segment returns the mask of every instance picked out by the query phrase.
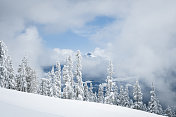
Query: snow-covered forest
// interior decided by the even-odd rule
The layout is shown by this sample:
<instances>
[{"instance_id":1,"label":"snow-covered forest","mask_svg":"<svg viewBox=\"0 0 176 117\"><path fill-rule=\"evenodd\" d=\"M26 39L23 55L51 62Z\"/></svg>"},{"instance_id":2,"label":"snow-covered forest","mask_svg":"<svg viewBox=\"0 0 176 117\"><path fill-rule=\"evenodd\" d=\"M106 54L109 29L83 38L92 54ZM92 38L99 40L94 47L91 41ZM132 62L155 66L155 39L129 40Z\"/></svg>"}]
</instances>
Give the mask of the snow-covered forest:
<instances>
[{"instance_id":1,"label":"snow-covered forest","mask_svg":"<svg viewBox=\"0 0 176 117\"><path fill-rule=\"evenodd\" d=\"M113 64L110 60L107 69L107 77L105 83L100 84L98 91L99 92L93 91L93 87L91 81L82 81L82 67L81 60L82 58L81 53L78 49L76 56L75 69L73 69L73 62L71 56L66 59L66 63L62 69L58 59L54 68L54 65L46 78L39 78L36 73L34 69L30 67L30 64L26 57L23 58L16 73L13 67L11 58L8 54L8 50L7 47L3 41L0 41L0 87L19 91L41 95L58 98L74 100L79 100L84 101L101 103L120 106L144 111L161 115L164 115L172 117L176 115L170 107L164 108L162 107L158 98L156 94L155 87L153 83L151 83L150 100L147 104L143 102L143 93L141 90L140 83L137 79L133 87L133 97L134 98L130 99L129 94L129 86L122 86L118 87L117 85L113 80Z\"/></svg>"}]
</instances>

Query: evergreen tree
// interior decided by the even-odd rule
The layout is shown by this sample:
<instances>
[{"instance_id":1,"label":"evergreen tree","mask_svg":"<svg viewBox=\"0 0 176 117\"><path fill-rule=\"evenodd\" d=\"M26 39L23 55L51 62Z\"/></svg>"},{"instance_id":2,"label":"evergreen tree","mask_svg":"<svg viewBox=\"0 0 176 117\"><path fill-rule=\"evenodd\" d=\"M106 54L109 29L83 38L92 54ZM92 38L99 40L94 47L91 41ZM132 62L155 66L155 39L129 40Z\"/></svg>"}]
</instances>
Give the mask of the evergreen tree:
<instances>
[{"instance_id":1,"label":"evergreen tree","mask_svg":"<svg viewBox=\"0 0 176 117\"><path fill-rule=\"evenodd\" d=\"M31 72L31 78L32 80L30 82L31 86L30 84L29 91L31 93L37 93L38 88L38 84L36 72L33 70Z\"/></svg>"},{"instance_id":2,"label":"evergreen tree","mask_svg":"<svg viewBox=\"0 0 176 117\"><path fill-rule=\"evenodd\" d=\"M114 105L120 105L120 100L119 96L118 89L117 85L115 85L114 90Z\"/></svg>"},{"instance_id":3,"label":"evergreen tree","mask_svg":"<svg viewBox=\"0 0 176 117\"><path fill-rule=\"evenodd\" d=\"M171 108L172 107L168 106L165 111L166 112L164 112L166 116L171 117L175 117L174 114L174 113Z\"/></svg>"},{"instance_id":4,"label":"evergreen tree","mask_svg":"<svg viewBox=\"0 0 176 117\"><path fill-rule=\"evenodd\" d=\"M126 107L130 107L130 104L129 100L130 102L129 95L128 87L127 84L124 92L124 100L122 101L124 101L122 105Z\"/></svg>"},{"instance_id":5,"label":"evergreen tree","mask_svg":"<svg viewBox=\"0 0 176 117\"><path fill-rule=\"evenodd\" d=\"M142 97L143 94L142 94L140 86L137 80L136 83L133 88L133 93L134 105L134 109L142 110L143 106Z\"/></svg>"},{"instance_id":6,"label":"evergreen tree","mask_svg":"<svg viewBox=\"0 0 176 117\"><path fill-rule=\"evenodd\" d=\"M90 102L94 102L94 96L92 83L90 83L89 92L89 100Z\"/></svg>"},{"instance_id":7,"label":"evergreen tree","mask_svg":"<svg viewBox=\"0 0 176 117\"><path fill-rule=\"evenodd\" d=\"M61 69L59 61L58 63L57 61L56 66L55 76L56 90L56 97L61 98Z\"/></svg>"},{"instance_id":8,"label":"evergreen tree","mask_svg":"<svg viewBox=\"0 0 176 117\"><path fill-rule=\"evenodd\" d=\"M51 87L50 92L51 90L51 96L56 97L58 96L56 96L57 92L57 86L55 85L57 85L55 72L54 67L53 65L52 68L52 69L49 74L50 85Z\"/></svg>"},{"instance_id":9,"label":"evergreen tree","mask_svg":"<svg viewBox=\"0 0 176 117\"><path fill-rule=\"evenodd\" d=\"M148 108L149 112L158 114L162 114L162 107L159 103L159 101L156 95L155 91L155 87L153 86L153 82L152 84L152 88L151 92L150 90L151 98L148 104Z\"/></svg>"},{"instance_id":10,"label":"evergreen tree","mask_svg":"<svg viewBox=\"0 0 176 117\"><path fill-rule=\"evenodd\" d=\"M0 87L5 87L5 80L7 77L6 60L7 60L7 47L2 40L1 42L0 40Z\"/></svg>"},{"instance_id":11,"label":"evergreen tree","mask_svg":"<svg viewBox=\"0 0 176 117\"><path fill-rule=\"evenodd\" d=\"M104 103L104 96L103 91L103 87L100 83L98 91L98 98L97 102L102 103Z\"/></svg>"},{"instance_id":12,"label":"evergreen tree","mask_svg":"<svg viewBox=\"0 0 176 117\"><path fill-rule=\"evenodd\" d=\"M50 78L48 79L46 79L46 96L48 96L52 97L53 95L53 93L51 79Z\"/></svg>"},{"instance_id":13,"label":"evergreen tree","mask_svg":"<svg viewBox=\"0 0 176 117\"><path fill-rule=\"evenodd\" d=\"M84 101L89 101L89 93L87 83L86 81L84 84Z\"/></svg>"},{"instance_id":14,"label":"evergreen tree","mask_svg":"<svg viewBox=\"0 0 176 117\"><path fill-rule=\"evenodd\" d=\"M119 104L120 106L124 106L125 98L124 93L124 89L122 85L120 86L119 99Z\"/></svg>"},{"instance_id":15,"label":"evergreen tree","mask_svg":"<svg viewBox=\"0 0 176 117\"><path fill-rule=\"evenodd\" d=\"M143 107L143 111L149 112L148 111L146 104L144 104Z\"/></svg>"},{"instance_id":16,"label":"evergreen tree","mask_svg":"<svg viewBox=\"0 0 176 117\"><path fill-rule=\"evenodd\" d=\"M22 59L22 63L19 65L17 79L16 78L17 82L17 90L20 91L31 93L36 93L37 91L37 77L35 71L29 66L26 58L25 57Z\"/></svg>"},{"instance_id":17,"label":"evergreen tree","mask_svg":"<svg viewBox=\"0 0 176 117\"><path fill-rule=\"evenodd\" d=\"M73 74L73 63L70 55L67 59L67 64L66 64L68 67L68 72L70 80L70 86L71 90L70 88L71 92L70 91L71 95L70 93L71 96L71 99L75 99L74 86L75 85L73 77L74 77Z\"/></svg>"},{"instance_id":18,"label":"evergreen tree","mask_svg":"<svg viewBox=\"0 0 176 117\"><path fill-rule=\"evenodd\" d=\"M71 91L72 93L71 88L72 90L70 82L66 82L65 84L65 88L63 90L63 98L66 99L72 99L72 97L71 93Z\"/></svg>"},{"instance_id":19,"label":"evergreen tree","mask_svg":"<svg viewBox=\"0 0 176 117\"><path fill-rule=\"evenodd\" d=\"M48 92L47 87L48 89L47 85L48 79L44 78L41 78L40 81L39 89L38 90L38 94L47 96L47 90Z\"/></svg>"},{"instance_id":20,"label":"evergreen tree","mask_svg":"<svg viewBox=\"0 0 176 117\"><path fill-rule=\"evenodd\" d=\"M20 91L27 92L27 84L26 75L26 71L27 61L25 57L22 59L22 63L19 65L17 79L17 90Z\"/></svg>"},{"instance_id":21,"label":"evergreen tree","mask_svg":"<svg viewBox=\"0 0 176 117\"><path fill-rule=\"evenodd\" d=\"M46 79L46 88L47 96L53 97L52 96L56 97L56 84L55 79L56 79L54 67L53 65L51 71L48 72L48 79Z\"/></svg>"},{"instance_id":22,"label":"evergreen tree","mask_svg":"<svg viewBox=\"0 0 176 117\"><path fill-rule=\"evenodd\" d=\"M28 66L27 65L25 69L26 71L26 76L27 88L27 92L30 93L36 93L37 91L37 79L36 72L33 70L31 70L33 69Z\"/></svg>"},{"instance_id":23,"label":"evergreen tree","mask_svg":"<svg viewBox=\"0 0 176 117\"><path fill-rule=\"evenodd\" d=\"M97 102L97 94L96 91L93 95L93 102Z\"/></svg>"},{"instance_id":24,"label":"evergreen tree","mask_svg":"<svg viewBox=\"0 0 176 117\"><path fill-rule=\"evenodd\" d=\"M112 84L113 86L112 80L113 70L113 66L111 61L109 61L109 64L107 70L107 75L108 73L106 81L107 85L106 90L106 97L109 95L112 90Z\"/></svg>"},{"instance_id":25,"label":"evergreen tree","mask_svg":"<svg viewBox=\"0 0 176 117\"><path fill-rule=\"evenodd\" d=\"M113 90L113 86L114 84L112 80L113 70L113 66L111 61L109 61L109 64L107 70L107 75L108 73L106 81L107 84L106 89L105 99L105 103L109 104L113 104L114 97L112 96L114 96L113 92L114 94Z\"/></svg>"},{"instance_id":26,"label":"evergreen tree","mask_svg":"<svg viewBox=\"0 0 176 117\"><path fill-rule=\"evenodd\" d=\"M10 56L8 56L8 52L7 47L3 41L0 41L0 87L2 87L10 89L15 89L15 83L16 85L14 71L12 66L12 62Z\"/></svg>"},{"instance_id":27,"label":"evergreen tree","mask_svg":"<svg viewBox=\"0 0 176 117\"><path fill-rule=\"evenodd\" d=\"M114 97L114 93L112 92L111 91L108 97L105 97L105 103L108 104L109 104L113 105L114 103L115 98Z\"/></svg>"},{"instance_id":28,"label":"evergreen tree","mask_svg":"<svg viewBox=\"0 0 176 117\"><path fill-rule=\"evenodd\" d=\"M79 100L81 99L82 100L84 96L83 88L82 75L82 71L81 73L82 68L81 61L82 57L80 52L78 49L76 56L76 68L75 75L77 80L76 93L76 99L80 99Z\"/></svg>"},{"instance_id":29,"label":"evergreen tree","mask_svg":"<svg viewBox=\"0 0 176 117\"><path fill-rule=\"evenodd\" d=\"M69 73L68 66L66 65L64 65L63 70L63 79L65 84L65 88L63 90L63 98L66 99L73 99L73 89L71 85L71 81Z\"/></svg>"},{"instance_id":30,"label":"evergreen tree","mask_svg":"<svg viewBox=\"0 0 176 117\"><path fill-rule=\"evenodd\" d=\"M73 63L70 55L67 59L68 73L70 78L71 86L73 87L74 86L73 73Z\"/></svg>"},{"instance_id":31,"label":"evergreen tree","mask_svg":"<svg viewBox=\"0 0 176 117\"><path fill-rule=\"evenodd\" d=\"M63 72L62 75L63 75L63 79L64 83L69 82L70 82L70 77L68 73L68 66L66 65L64 65L62 72Z\"/></svg>"},{"instance_id":32,"label":"evergreen tree","mask_svg":"<svg viewBox=\"0 0 176 117\"><path fill-rule=\"evenodd\" d=\"M158 106L158 111L159 113L158 114L162 115L163 113L163 109L160 103L158 97L157 100L156 99Z\"/></svg>"},{"instance_id":33,"label":"evergreen tree","mask_svg":"<svg viewBox=\"0 0 176 117\"><path fill-rule=\"evenodd\" d=\"M7 61L8 66L7 67L7 80L8 84L7 82L8 85L6 85L6 88L11 89L15 89L16 87L16 81L14 71L12 64L12 62L10 56L8 56Z\"/></svg>"}]
</instances>

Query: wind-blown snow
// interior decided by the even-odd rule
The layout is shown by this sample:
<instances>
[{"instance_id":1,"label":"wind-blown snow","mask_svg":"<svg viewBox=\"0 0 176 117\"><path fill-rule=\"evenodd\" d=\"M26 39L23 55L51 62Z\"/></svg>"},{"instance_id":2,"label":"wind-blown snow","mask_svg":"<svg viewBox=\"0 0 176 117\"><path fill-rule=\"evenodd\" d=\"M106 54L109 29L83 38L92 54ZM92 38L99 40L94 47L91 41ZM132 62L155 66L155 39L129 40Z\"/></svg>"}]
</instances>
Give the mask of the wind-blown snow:
<instances>
[{"instance_id":1,"label":"wind-blown snow","mask_svg":"<svg viewBox=\"0 0 176 117\"><path fill-rule=\"evenodd\" d=\"M28 93L15 91L6 89L0 88L0 116L3 117L54 117L161 117L161 116L154 114L141 111L127 108L113 105L102 104L91 102L86 102L74 100L61 99L52 97L43 96L35 94L30 94Z\"/></svg>"}]
</instances>

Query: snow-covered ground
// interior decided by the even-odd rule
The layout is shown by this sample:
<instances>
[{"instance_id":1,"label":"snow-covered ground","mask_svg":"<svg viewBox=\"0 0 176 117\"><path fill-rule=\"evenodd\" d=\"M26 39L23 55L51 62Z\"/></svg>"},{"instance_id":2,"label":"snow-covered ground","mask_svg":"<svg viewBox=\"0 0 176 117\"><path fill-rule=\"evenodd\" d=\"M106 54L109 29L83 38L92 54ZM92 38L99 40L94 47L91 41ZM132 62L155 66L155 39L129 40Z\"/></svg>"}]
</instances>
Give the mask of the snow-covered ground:
<instances>
[{"instance_id":1,"label":"snow-covered ground","mask_svg":"<svg viewBox=\"0 0 176 117\"><path fill-rule=\"evenodd\" d=\"M161 117L161 116L154 114L141 111L127 108L113 105L102 104L91 102L85 102L81 101L73 100L60 99L52 97L48 97L35 94L31 94L23 92L19 92L17 91L0 88L0 117Z\"/></svg>"}]
</instances>

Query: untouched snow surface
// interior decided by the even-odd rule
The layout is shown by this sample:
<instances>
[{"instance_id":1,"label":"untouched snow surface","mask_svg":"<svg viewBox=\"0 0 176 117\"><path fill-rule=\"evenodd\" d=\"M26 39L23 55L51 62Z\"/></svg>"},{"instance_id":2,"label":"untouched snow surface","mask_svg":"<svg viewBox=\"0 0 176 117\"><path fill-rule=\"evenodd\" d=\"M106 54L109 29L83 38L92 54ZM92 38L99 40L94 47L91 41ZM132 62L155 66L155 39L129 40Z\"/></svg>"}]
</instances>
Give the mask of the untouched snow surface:
<instances>
[{"instance_id":1,"label":"untouched snow surface","mask_svg":"<svg viewBox=\"0 0 176 117\"><path fill-rule=\"evenodd\" d=\"M19 92L17 91L0 88L0 117L163 117L158 115L141 111L127 108L113 105L95 103L93 102L86 102L74 100L58 99L58 98L43 96L35 94L31 94L23 92Z\"/></svg>"}]
</instances>

